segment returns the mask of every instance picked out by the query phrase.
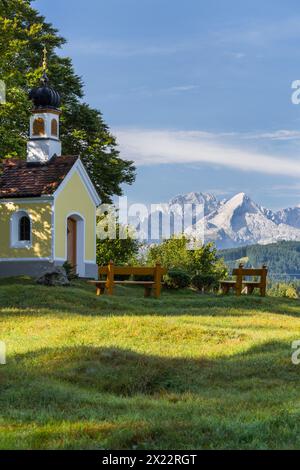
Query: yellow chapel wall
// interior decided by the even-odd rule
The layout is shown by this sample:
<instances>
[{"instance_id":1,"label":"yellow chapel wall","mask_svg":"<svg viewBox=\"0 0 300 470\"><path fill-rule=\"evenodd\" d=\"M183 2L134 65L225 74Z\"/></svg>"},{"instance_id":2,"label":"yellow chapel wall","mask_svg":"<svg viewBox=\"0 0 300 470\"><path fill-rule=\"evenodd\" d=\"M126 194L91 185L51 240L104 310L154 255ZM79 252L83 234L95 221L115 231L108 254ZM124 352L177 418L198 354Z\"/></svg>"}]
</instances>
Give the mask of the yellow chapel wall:
<instances>
[{"instance_id":1,"label":"yellow chapel wall","mask_svg":"<svg viewBox=\"0 0 300 470\"><path fill-rule=\"evenodd\" d=\"M96 209L86 187L77 171L76 171L64 187L57 196L55 200L55 241L54 245L55 255L55 259L60 260L65 260L67 257L66 249L67 249L66 239L67 227L67 218L73 214L79 214L85 219L85 246L84 261L89 262L95 262L96 230Z\"/></svg>"},{"instance_id":2,"label":"yellow chapel wall","mask_svg":"<svg viewBox=\"0 0 300 470\"><path fill-rule=\"evenodd\" d=\"M50 258L52 254L51 251L51 246L52 236L51 229L52 211L51 202L31 203L6 202L0 204L0 259L45 258ZM11 248L11 218L14 213L19 211L26 211L31 218L32 228L32 242L30 247L26 248Z\"/></svg>"}]
</instances>

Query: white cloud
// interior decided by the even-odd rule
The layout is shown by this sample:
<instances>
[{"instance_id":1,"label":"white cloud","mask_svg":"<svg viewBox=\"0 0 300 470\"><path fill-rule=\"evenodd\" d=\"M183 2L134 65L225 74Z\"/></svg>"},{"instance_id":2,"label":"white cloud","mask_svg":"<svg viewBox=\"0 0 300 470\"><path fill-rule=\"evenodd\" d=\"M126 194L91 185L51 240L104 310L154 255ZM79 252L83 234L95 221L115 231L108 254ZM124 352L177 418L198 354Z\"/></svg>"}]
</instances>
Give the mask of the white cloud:
<instances>
[{"instance_id":1,"label":"white cloud","mask_svg":"<svg viewBox=\"0 0 300 470\"><path fill-rule=\"evenodd\" d=\"M296 130L286 130L282 129L284 130L279 130L271 132L259 133L248 133L241 137L248 139L261 139L278 141L295 140L299 140L300 138L300 131Z\"/></svg>"},{"instance_id":2,"label":"white cloud","mask_svg":"<svg viewBox=\"0 0 300 470\"><path fill-rule=\"evenodd\" d=\"M234 58L232 59L240 60L245 58L246 56L246 54L242 52L230 52L225 54L228 55L228 56Z\"/></svg>"},{"instance_id":3,"label":"white cloud","mask_svg":"<svg viewBox=\"0 0 300 470\"><path fill-rule=\"evenodd\" d=\"M229 167L240 170L289 176L298 178L300 175L300 159L295 159L284 157L280 158L276 156L269 155L264 153L243 148L239 148L220 139L220 135L213 136L213 134L197 131L143 130L145 129L119 129L116 133L119 142L123 157L134 160L137 165L147 165L201 163Z\"/></svg>"},{"instance_id":4,"label":"white cloud","mask_svg":"<svg viewBox=\"0 0 300 470\"><path fill-rule=\"evenodd\" d=\"M182 85L180 86L174 86L164 89L160 90L163 92L165 91L167 92L174 93L181 92L185 92L192 91L199 88L199 85Z\"/></svg>"}]
</instances>

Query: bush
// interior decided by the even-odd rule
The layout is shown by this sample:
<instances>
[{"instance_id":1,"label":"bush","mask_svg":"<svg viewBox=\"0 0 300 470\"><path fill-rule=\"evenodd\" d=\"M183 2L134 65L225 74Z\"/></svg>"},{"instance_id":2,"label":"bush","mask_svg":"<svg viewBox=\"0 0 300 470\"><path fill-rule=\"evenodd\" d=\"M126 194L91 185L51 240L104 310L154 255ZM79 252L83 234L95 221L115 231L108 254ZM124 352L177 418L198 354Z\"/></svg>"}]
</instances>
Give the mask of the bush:
<instances>
[{"instance_id":1,"label":"bush","mask_svg":"<svg viewBox=\"0 0 300 470\"><path fill-rule=\"evenodd\" d=\"M192 277L191 282L192 287L193 287L199 291L202 291L207 292L218 287L218 280L216 275L212 274L197 274Z\"/></svg>"},{"instance_id":2,"label":"bush","mask_svg":"<svg viewBox=\"0 0 300 470\"><path fill-rule=\"evenodd\" d=\"M181 270L170 270L167 275L164 276L164 282L166 287L170 289L182 289L188 287L190 284L190 276L185 272Z\"/></svg>"},{"instance_id":3,"label":"bush","mask_svg":"<svg viewBox=\"0 0 300 470\"><path fill-rule=\"evenodd\" d=\"M97 217L97 237L107 232L107 238L97 238L96 252L97 256L97 264L100 266L106 265L112 260L117 266L131 264L135 259L139 251L140 245L139 241L134 238L129 228L119 223L117 217L106 215L108 216L101 216ZM113 227L115 227L115 231L112 238L110 238L110 232L108 228L113 219Z\"/></svg>"},{"instance_id":4,"label":"bush","mask_svg":"<svg viewBox=\"0 0 300 470\"><path fill-rule=\"evenodd\" d=\"M151 246L148 252L147 260L147 264L153 265L159 261L163 267L169 270L178 270L186 272L192 275L204 273L214 273L219 279L227 277L228 272L223 260L218 257L216 249L212 243L209 243L202 246L195 245L192 250L193 242L184 236L169 239L158 245Z\"/></svg>"},{"instance_id":5,"label":"bush","mask_svg":"<svg viewBox=\"0 0 300 470\"><path fill-rule=\"evenodd\" d=\"M188 243L188 239L184 236L180 237L174 237L166 240L159 244L155 244L150 247L147 254L147 264L154 265L158 262L165 268L169 270L176 271L180 271L184 272L190 268L190 255L189 251L187 247Z\"/></svg>"},{"instance_id":6,"label":"bush","mask_svg":"<svg viewBox=\"0 0 300 470\"><path fill-rule=\"evenodd\" d=\"M268 295L275 297L281 297L286 298L297 299L299 298L298 293L296 287L292 284L283 283L279 283L277 284L272 286L268 291Z\"/></svg>"},{"instance_id":7,"label":"bush","mask_svg":"<svg viewBox=\"0 0 300 470\"><path fill-rule=\"evenodd\" d=\"M71 265L67 260L63 265L63 267L66 273L68 280L71 281L78 278L78 276L76 273L76 265L75 267Z\"/></svg>"}]
</instances>

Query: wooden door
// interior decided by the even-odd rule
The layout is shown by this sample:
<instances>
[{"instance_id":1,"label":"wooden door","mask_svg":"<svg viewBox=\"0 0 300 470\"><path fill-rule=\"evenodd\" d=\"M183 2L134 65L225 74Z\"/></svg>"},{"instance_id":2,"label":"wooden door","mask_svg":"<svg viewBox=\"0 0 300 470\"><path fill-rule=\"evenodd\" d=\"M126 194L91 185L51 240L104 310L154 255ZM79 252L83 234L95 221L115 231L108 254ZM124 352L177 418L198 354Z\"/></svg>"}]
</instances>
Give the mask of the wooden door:
<instances>
[{"instance_id":1,"label":"wooden door","mask_svg":"<svg viewBox=\"0 0 300 470\"><path fill-rule=\"evenodd\" d=\"M77 229L76 220L72 219L73 218L68 218L67 225L67 259L68 263L72 265L74 267L76 267L77 263Z\"/></svg>"}]
</instances>

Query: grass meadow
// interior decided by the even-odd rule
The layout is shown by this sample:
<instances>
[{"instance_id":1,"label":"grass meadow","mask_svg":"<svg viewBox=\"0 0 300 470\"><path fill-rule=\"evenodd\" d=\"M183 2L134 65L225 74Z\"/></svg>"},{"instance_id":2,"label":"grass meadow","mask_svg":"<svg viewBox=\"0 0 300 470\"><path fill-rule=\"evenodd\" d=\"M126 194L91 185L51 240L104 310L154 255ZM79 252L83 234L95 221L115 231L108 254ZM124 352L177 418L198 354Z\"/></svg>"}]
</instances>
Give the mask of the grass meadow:
<instances>
[{"instance_id":1,"label":"grass meadow","mask_svg":"<svg viewBox=\"0 0 300 470\"><path fill-rule=\"evenodd\" d=\"M7 364L0 367L0 449L283 449L300 449L300 367L291 363L291 342L300 339L300 301L272 298L199 295L191 291L164 292L160 300L143 298L143 288L118 287L114 297L96 297L94 288L83 281L75 281L70 288L49 288L35 285L31 279L0 280L0 339L7 344Z\"/></svg>"}]
</instances>

